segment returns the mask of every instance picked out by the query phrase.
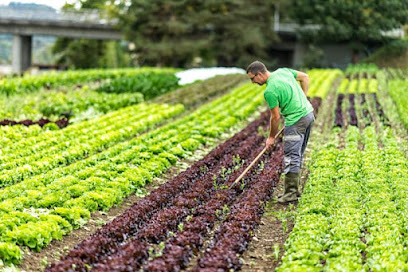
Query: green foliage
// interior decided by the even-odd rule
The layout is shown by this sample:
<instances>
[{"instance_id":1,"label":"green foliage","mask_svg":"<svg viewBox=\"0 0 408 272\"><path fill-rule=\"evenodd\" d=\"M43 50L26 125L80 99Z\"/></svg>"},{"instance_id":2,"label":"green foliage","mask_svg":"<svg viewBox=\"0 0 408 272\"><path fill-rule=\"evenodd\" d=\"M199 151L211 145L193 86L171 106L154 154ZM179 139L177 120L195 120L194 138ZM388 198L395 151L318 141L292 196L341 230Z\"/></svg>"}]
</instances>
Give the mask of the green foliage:
<instances>
[{"instance_id":1,"label":"green foliage","mask_svg":"<svg viewBox=\"0 0 408 272\"><path fill-rule=\"evenodd\" d=\"M16 95L0 101L1 108L0 111L0 119L23 120L25 119L38 120L45 117L51 120L57 120L69 113L70 117L70 122L75 122L96 117L105 113L143 102L143 95L140 93L134 93L112 94L97 92L89 89L87 85L78 90L69 90L65 92L59 91L51 92L48 90L43 90L35 93L23 95ZM55 124L50 123L46 126L52 130L55 126L59 129Z\"/></svg>"},{"instance_id":2,"label":"green foliage","mask_svg":"<svg viewBox=\"0 0 408 272\"><path fill-rule=\"evenodd\" d=\"M324 53L322 49L315 45L310 44L312 45L309 45L307 53L303 56L302 61L302 66L308 68L321 68L325 66L324 61Z\"/></svg>"},{"instance_id":3,"label":"green foliage","mask_svg":"<svg viewBox=\"0 0 408 272\"><path fill-rule=\"evenodd\" d=\"M308 73L310 79L310 83L308 93L308 97L316 97L325 98L330 91L333 83L338 77L342 76L342 71L338 69L311 69Z\"/></svg>"},{"instance_id":4,"label":"green foliage","mask_svg":"<svg viewBox=\"0 0 408 272\"><path fill-rule=\"evenodd\" d=\"M18 93L27 93L37 91L42 88L50 89L52 87L62 86L70 84L76 84L106 79L113 79L123 77L131 77L141 73L156 72L154 71L165 73L174 73L178 71L177 69L167 68L151 68L146 67L142 68L104 69L74 70L76 71L53 72L45 73L41 75L26 75L22 77L8 78L4 78L0 79L0 93L9 96Z\"/></svg>"},{"instance_id":5,"label":"green foliage","mask_svg":"<svg viewBox=\"0 0 408 272\"><path fill-rule=\"evenodd\" d=\"M66 66L71 69L100 68L111 68L126 67L131 65L130 58L126 53L127 49L117 41L109 41L93 40L79 39L75 40L68 38L58 38L52 48L52 52L58 56L56 63Z\"/></svg>"},{"instance_id":6,"label":"green foliage","mask_svg":"<svg viewBox=\"0 0 408 272\"><path fill-rule=\"evenodd\" d=\"M402 122L408 130L408 102L407 98L408 90L408 81L406 80L393 80L389 82L388 91L394 102L396 106L396 109Z\"/></svg>"},{"instance_id":7,"label":"green foliage","mask_svg":"<svg viewBox=\"0 0 408 272\"><path fill-rule=\"evenodd\" d=\"M0 165L11 169L1 169L6 188L0 189L0 240L11 244L26 246L35 250L39 250L47 245L54 239L59 239L73 229L79 228L88 221L92 212L99 210L107 210L122 201L124 197L139 190L154 178L160 176L181 157L186 156L199 148L207 140L203 133L209 128L217 127L222 134L237 125L237 121L247 119L263 102L261 88L246 84L181 118L155 129L154 124L172 114L184 110L181 105L176 106L143 104L123 109L106 115L100 119L73 125L62 131L49 131L37 134L35 130L18 130L17 135L24 133L31 136L8 147L6 153L17 160ZM112 127L114 135L124 137L118 145L107 131L107 127ZM152 130L131 139L128 138L148 128ZM226 206L219 210L220 215L228 213L230 209ZM61 143L61 149L53 148L49 140L56 144ZM62 147L71 141L75 144L66 150ZM100 127L102 135L98 135L92 125ZM18 156L29 151L34 151L33 156ZM69 162L68 167L62 167L62 162ZM241 159L235 157L235 163L242 163ZM19 258L13 258L10 262L17 262ZM215 183L218 189L226 188ZM21 168L14 166L24 162ZM74 139L62 138L71 135ZM235 118L223 122L232 116ZM53 153L44 153L51 149ZM181 223L179 230L184 229ZM94 150L83 151L89 148ZM87 159L82 159L85 154ZM242 109L241 113L236 112Z\"/></svg>"},{"instance_id":8,"label":"green foliage","mask_svg":"<svg viewBox=\"0 0 408 272\"><path fill-rule=\"evenodd\" d=\"M165 105L145 104L140 104L116 111L98 118L72 125L63 130L53 131L35 136L6 149L7 151L0 158L6 162L2 164L0 179L0 187L9 185L32 175L37 174L57 168L64 164L69 164L84 158L86 156L92 155L125 139L128 139L137 133L142 132L168 118L177 115L185 109L180 105L172 106ZM55 203L54 199L42 199L41 203L46 207L48 203ZM75 141L75 146L71 146L71 141ZM36 146L41 142L42 149ZM51 154L48 150L53 146ZM84 179L88 177L84 172ZM92 130L92 134L88 133ZM55 201L62 201L57 199Z\"/></svg>"},{"instance_id":9,"label":"green foliage","mask_svg":"<svg viewBox=\"0 0 408 272\"><path fill-rule=\"evenodd\" d=\"M361 73L374 74L379 70L377 65L373 64L360 63L358 64L349 65L346 70L346 74L355 75L357 75Z\"/></svg>"},{"instance_id":10,"label":"green foliage","mask_svg":"<svg viewBox=\"0 0 408 272\"><path fill-rule=\"evenodd\" d=\"M154 103L183 104L186 108L190 108L202 103L218 95L226 93L235 87L243 82L248 80L246 75L242 74L229 74L227 75L220 75L201 81L181 87L174 91L161 95L153 100Z\"/></svg>"},{"instance_id":11,"label":"green foliage","mask_svg":"<svg viewBox=\"0 0 408 272\"><path fill-rule=\"evenodd\" d=\"M373 125L364 129L361 134L357 127L349 127L346 132L346 148L340 150L335 147L327 146L314 154L307 184L298 207L295 225L291 234L285 244L285 254L277 271L319 271L323 269L322 263L325 271L390 271L407 269L405 244L407 203L405 191L407 187L406 180L408 169L405 156L398 146L390 128L383 128L383 133L378 133ZM358 145L359 140L364 147L362 151ZM383 145L383 149L379 149L379 140Z\"/></svg>"},{"instance_id":12,"label":"green foliage","mask_svg":"<svg viewBox=\"0 0 408 272\"><path fill-rule=\"evenodd\" d=\"M96 90L100 92L113 93L133 93L138 92L142 94L146 100L150 99L165 93L178 87L178 78L172 73L156 73L151 72L147 73L143 73L130 77L123 78L119 78L105 84Z\"/></svg>"},{"instance_id":13,"label":"green foliage","mask_svg":"<svg viewBox=\"0 0 408 272\"><path fill-rule=\"evenodd\" d=\"M398 1L376 1L372 0L366 1L358 1L354 0L350 1L300 0L302 1L293 1L292 11L294 18L303 24L308 23L319 24L322 28L313 30L311 29L301 32L314 40L345 41L358 41L365 42L384 39L380 32L400 27L408 22L408 17L406 12L408 8L408 0Z\"/></svg>"},{"instance_id":14,"label":"green foliage","mask_svg":"<svg viewBox=\"0 0 408 272\"><path fill-rule=\"evenodd\" d=\"M130 57L124 44L118 41L89 40L85 39L58 38L53 47L52 48L53 53L58 56L57 63L68 67L72 69L97 68L114 68L131 66ZM79 10L88 9L96 9L104 12L109 10L109 6L106 0L78 0L76 4L79 5ZM75 3L71 4L66 4L63 9L71 10L75 10Z\"/></svg>"},{"instance_id":15,"label":"green foliage","mask_svg":"<svg viewBox=\"0 0 408 272\"><path fill-rule=\"evenodd\" d=\"M408 49L408 40L404 40L400 39L402 40L395 40L387 44L383 47L381 48L369 57L366 61L368 62L371 60L369 59L382 58L395 57L404 54Z\"/></svg>"},{"instance_id":16,"label":"green foliage","mask_svg":"<svg viewBox=\"0 0 408 272\"><path fill-rule=\"evenodd\" d=\"M353 61L355 64L358 60L358 52L362 51L367 43L375 41L383 41L387 39L382 32L400 27L408 22L407 9L408 11L408 0L394 1L376 1L372 0L362 1L353 0L347 1L305 0L292 1L291 11L292 17L301 24L311 24L317 27L303 27L299 32L300 36L306 41L314 43L323 42L349 42L353 52Z\"/></svg>"},{"instance_id":17,"label":"green foliage","mask_svg":"<svg viewBox=\"0 0 408 272\"><path fill-rule=\"evenodd\" d=\"M12 263L16 264L20 262L22 259L22 252L19 247L14 244L6 242L0 242L0 260L3 260L6 264L10 264Z\"/></svg>"},{"instance_id":18,"label":"green foliage","mask_svg":"<svg viewBox=\"0 0 408 272\"><path fill-rule=\"evenodd\" d=\"M382 67L407 67L408 63L407 63L406 59L408 55L408 40L398 39L400 40L394 40L386 44L377 50L361 62L368 63L374 63Z\"/></svg>"},{"instance_id":19,"label":"green foliage","mask_svg":"<svg viewBox=\"0 0 408 272\"><path fill-rule=\"evenodd\" d=\"M185 0L181 1L173 0L148 1L144 0L132 0L130 6L123 2L117 6L117 12L121 22L121 26L124 30L126 38L134 43L138 64L183 67L192 65L217 66L240 66L245 67L256 58L261 59L267 63L272 61L267 54L268 47L277 39L271 28L273 9L272 1L226 0L215 0L207 1Z\"/></svg>"}]
</instances>

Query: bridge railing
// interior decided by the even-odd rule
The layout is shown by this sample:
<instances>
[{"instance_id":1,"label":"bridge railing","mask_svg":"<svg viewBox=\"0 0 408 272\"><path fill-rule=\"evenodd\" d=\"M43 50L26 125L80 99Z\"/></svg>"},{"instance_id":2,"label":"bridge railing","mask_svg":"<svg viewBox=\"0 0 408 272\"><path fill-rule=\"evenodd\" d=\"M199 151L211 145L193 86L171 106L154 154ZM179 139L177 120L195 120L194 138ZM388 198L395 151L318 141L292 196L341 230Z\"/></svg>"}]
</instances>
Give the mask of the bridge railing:
<instances>
[{"instance_id":1,"label":"bridge railing","mask_svg":"<svg viewBox=\"0 0 408 272\"><path fill-rule=\"evenodd\" d=\"M103 13L97 10L77 11L59 11L53 10L45 11L41 10L21 9L11 8L7 6L0 6L0 19L4 19L24 21L52 22L65 22L84 23L88 23L104 25L111 25L116 23L116 20L108 19L105 13Z\"/></svg>"}]
</instances>

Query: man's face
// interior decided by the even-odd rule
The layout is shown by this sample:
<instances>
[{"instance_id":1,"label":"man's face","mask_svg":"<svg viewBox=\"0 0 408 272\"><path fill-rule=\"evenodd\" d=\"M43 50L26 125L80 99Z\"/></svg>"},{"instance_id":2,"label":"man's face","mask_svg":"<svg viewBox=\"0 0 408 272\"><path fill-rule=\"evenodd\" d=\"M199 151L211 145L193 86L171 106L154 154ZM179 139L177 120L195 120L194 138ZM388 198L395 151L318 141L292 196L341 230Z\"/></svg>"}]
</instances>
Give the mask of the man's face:
<instances>
[{"instance_id":1,"label":"man's face","mask_svg":"<svg viewBox=\"0 0 408 272\"><path fill-rule=\"evenodd\" d=\"M259 73L253 74L250 72L247 73L247 74L252 83L258 83L256 84L261 85L265 84L266 81L265 81L262 73Z\"/></svg>"}]
</instances>

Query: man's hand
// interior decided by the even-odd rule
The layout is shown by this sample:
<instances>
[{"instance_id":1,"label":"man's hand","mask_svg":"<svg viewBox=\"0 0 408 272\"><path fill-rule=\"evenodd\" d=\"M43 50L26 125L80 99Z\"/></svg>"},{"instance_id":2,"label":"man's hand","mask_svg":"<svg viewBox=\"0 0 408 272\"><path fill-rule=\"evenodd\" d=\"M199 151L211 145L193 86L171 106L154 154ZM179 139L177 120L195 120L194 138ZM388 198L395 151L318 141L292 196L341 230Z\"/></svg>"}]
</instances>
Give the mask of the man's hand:
<instances>
[{"instance_id":1,"label":"man's hand","mask_svg":"<svg viewBox=\"0 0 408 272\"><path fill-rule=\"evenodd\" d=\"M274 145L275 141L275 138L273 137L268 137L268 139L266 141L266 147L268 148L273 145Z\"/></svg>"}]
</instances>

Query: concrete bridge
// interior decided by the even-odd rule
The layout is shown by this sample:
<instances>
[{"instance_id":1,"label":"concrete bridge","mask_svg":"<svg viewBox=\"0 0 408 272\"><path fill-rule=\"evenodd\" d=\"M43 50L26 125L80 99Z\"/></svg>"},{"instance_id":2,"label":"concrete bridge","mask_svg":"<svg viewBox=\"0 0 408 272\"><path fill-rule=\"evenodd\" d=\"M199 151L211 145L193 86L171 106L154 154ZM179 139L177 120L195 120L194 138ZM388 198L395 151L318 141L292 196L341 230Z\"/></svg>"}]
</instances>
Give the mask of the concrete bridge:
<instances>
[{"instance_id":1,"label":"concrete bridge","mask_svg":"<svg viewBox=\"0 0 408 272\"><path fill-rule=\"evenodd\" d=\"M120 40L122 37L121 32L114 27L116 21L106 19L99 11L92 10L84 12L52 11L34 11L27 9L21 9L17 10L6 6L0 6L0 33L13 34L12 61L12 69L14 73L21 73L31 66L32 46L32 35L45 35L65 37L91 39L112 40Z\"/></svg>"}]
</instances>

